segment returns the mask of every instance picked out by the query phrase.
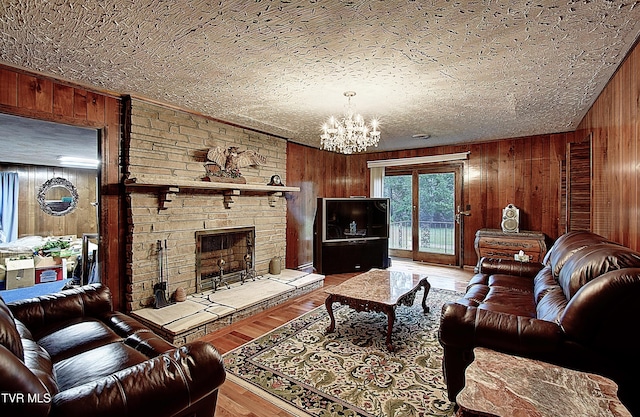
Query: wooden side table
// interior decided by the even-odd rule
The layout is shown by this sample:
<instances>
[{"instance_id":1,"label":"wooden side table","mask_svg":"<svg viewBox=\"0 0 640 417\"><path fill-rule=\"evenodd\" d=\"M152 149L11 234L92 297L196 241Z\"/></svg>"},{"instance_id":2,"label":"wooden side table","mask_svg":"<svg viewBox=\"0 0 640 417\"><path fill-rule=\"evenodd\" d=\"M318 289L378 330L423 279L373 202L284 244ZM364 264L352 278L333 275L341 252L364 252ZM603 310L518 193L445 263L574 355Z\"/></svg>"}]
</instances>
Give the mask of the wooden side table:
<instances>
[{"instance_id":1,"label":"wooden side table","mask_svg":"<svg viewBox=\"0 0 640 417\"><path fill-rule=\"evenodd\" d=\"M546 417L569 416L598 417L632 417L630 413L617 398L617 385L607 378L594 374L572 370L540 361L510 355L483 348L474 348L475 359L465 371L465 386L455 399L458 407L457 417L495 416L500 417Z\"/></svg>"},{"instance_id":2,"label":"wooden side table","mask_svg":"<svg viewBox=\"0 0 640 417\"><path fill-rule=\"evenodd\" d=\"M546 254L547 250L546 241L546 237L543 233L534 231L523 231L516 233L512 233L504 232L500 229L481 229L477 231L474 245L478 260L475 270L478 273L481 257L488 257L513 260L515 254L522 250L525 254L530 256L529 262L541 262Z\"/></svg>"}]
</instances>

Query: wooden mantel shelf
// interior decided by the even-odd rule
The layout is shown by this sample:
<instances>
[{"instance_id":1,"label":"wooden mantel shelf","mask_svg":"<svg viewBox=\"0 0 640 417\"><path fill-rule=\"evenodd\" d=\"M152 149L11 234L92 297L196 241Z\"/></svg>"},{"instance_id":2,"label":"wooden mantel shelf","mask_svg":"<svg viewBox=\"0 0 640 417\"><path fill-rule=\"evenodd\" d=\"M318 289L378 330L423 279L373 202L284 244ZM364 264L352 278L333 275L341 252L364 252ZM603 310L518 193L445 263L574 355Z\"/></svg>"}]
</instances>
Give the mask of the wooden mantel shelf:
<instances>
[{"instance_id":1,"label":"wooden mantel shelf","mask_svg":"<svg viewBox=\"0 0 640 417\"><path fill-rule=\"evenodd\" d=\"M224 196L224 203L226 208L230 208L234 202L233 197L243 193L255 193L269 195L269 203L273 208L277 197L282 197L284 192L300 192L300 187L280 186L274 186L258 184L226 183L176 179L163 177L157 178L146 178L138 178L126 179L124 182L125 187L129 189L138 188L150 188L157 189L159 194L159 210L169 209L170 203L175 195L182 189L209 191L220 191Z\"/></svg>"}]
</instances>

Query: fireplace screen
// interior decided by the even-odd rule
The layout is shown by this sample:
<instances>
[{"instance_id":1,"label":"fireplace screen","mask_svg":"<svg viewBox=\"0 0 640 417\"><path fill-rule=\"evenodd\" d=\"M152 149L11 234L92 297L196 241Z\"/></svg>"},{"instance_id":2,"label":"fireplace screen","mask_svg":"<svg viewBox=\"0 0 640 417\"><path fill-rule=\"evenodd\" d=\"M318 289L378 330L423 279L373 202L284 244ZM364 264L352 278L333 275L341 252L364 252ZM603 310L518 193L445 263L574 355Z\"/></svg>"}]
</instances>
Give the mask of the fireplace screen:
<instances>
[{"instance_id":1,"label":"fireplace screen","mask_svg":"<svg viewBox=\"0 0 640 417\"><path fill-rule=\"evenodd\" d=\"M239 281L243 282L248 278L255 278L254 260L255 256L255 227L242 227L238 228L221 229L200 231L196 232L196 258L197 292L213 289L215 292L221 284L228 287L230 283Z\"/></svg>"}]
</instances>

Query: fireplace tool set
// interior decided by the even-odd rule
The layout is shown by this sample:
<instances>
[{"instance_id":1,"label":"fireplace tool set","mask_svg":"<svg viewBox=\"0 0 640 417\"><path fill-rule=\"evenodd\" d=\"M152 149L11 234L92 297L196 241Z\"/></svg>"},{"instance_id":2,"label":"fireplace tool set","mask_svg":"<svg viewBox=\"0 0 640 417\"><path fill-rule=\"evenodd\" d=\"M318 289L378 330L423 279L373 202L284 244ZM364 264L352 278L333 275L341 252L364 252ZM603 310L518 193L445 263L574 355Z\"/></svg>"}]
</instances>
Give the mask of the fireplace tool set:
<instances>
[{"instance_id":1,"label":"fireplace tool set","mask_svg":"<svg viewBox=\"0 0 640 417\"><path fill-rule=\"evenodd\" d=\"M154 306L157 309L173 304L168 299L167 294L168 272L168 259L167 240L165 239L164 241L160 240L157 241L157 248L159 267L159 282L154 285L154 295L155 299Z\"/></svg>"}]
</instances>

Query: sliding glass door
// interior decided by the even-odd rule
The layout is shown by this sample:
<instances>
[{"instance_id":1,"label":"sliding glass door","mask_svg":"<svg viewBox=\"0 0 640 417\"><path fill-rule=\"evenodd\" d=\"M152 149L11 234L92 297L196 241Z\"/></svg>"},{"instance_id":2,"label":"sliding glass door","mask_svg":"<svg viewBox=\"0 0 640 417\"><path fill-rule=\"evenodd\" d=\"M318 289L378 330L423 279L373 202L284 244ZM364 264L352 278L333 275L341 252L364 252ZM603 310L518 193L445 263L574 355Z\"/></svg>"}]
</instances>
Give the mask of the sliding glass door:
<instances>
[{"instance_id":1,"label":"sliding glass door","mask_svg":"<svg viewBox=\"0 0 640 417\"><path fill-rule=\"evenodd\" d=\"M390 255L421 261L453 265L457 265L460 242L459 226L456 222L456 209L461 203L461 165L446 164L441 166L394 169L387 170L384 182L384 196L389 197L391 202L390 247Z\"/></svg>"}]
</instances>

